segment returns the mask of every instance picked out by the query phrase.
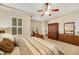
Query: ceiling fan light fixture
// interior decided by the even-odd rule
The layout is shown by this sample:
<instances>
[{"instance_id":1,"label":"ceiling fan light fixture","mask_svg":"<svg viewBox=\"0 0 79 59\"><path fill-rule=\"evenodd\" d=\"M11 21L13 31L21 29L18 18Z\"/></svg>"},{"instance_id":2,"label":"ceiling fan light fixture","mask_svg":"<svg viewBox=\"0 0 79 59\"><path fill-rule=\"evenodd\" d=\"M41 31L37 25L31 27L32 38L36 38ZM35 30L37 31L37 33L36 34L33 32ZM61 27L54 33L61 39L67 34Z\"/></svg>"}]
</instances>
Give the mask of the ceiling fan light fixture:
<instances>
[{"instance_id":1,"label":"ceiling fan light fixture","mask_svg":"<svg viewBox=\"0 0 79 59\"><path fill-rule=\"evenodd\" d=\"M52 13L50 12L56 12L60 10L57 8L52 8L52 5L48 3L45 3L45 5L43 9L39 10L38 11L38 12L42 12L41 16L46 15L52 16L51 15Z\"/></svg>"},{"instance_id":2,"label":"ceiling fan light fixture","mask_svg":"<svg viewBox=\"0 0 79 59\"><path fill-rule=\"evenodd\" d=\"M52 9L51 8L50 4L49 6L48 4L48 10Z\"/></svg>"},{"instance_id":3,"label":"ceiling fan light fixture","mask_svg":"<svg viewBox=\"0 0 79 59\"><path fill-rule=\"evenodd\" d=\"M49 11L48 11L44 14L49 14Z\"/></svg>"},{"instance_id":4,"label":"ceiling fan light fixture","mask_svg":"<svg viewBox=\"0 0 79 59\"><path fill-rule=\"evenodd\" d=\"M51 14L48 15L51 16Z\"/></svg>"}]
</instances>

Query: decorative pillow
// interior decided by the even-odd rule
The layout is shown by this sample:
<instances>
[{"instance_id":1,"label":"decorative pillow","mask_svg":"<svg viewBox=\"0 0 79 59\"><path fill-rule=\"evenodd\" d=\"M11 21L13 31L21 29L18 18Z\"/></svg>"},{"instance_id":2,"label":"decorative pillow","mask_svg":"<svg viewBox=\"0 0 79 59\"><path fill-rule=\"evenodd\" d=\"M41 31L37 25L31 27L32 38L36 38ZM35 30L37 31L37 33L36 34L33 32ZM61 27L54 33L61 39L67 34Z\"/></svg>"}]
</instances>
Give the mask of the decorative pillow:
<instances>
[{"instance_id":1,"label":"decorative pillow","mask_svg":"<svg viewBox=\"0 0 79 59\"><path fill-rule=\"evenodd\" d=\"M6 52L9 53L13 51L14 47L14 42L12 41L8 38L3 38L3 40L0 45L0 49L1 49Z\"/></svg>"},{"instance_id":2,"label":"decorative pillow","mask_svg":"<svg viewBox=\"0 0 79 59\"><path fill-rule=\"evenodd\" d=\"M18 46L18 43L15 39L14 46Z\"/></svg>"}]
</instances>

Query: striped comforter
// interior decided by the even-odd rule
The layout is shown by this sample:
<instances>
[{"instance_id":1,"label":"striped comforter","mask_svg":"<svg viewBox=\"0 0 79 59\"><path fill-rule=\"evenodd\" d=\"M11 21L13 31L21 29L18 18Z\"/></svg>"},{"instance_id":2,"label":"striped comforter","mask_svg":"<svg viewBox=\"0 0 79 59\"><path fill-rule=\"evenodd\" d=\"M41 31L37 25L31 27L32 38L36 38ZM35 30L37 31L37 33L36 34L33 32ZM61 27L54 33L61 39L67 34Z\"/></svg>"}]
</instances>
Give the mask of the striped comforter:
<instances>
[{"instance_id":1,"label":"striped comforter","mask_svg":"<svg viewBox=\"0 0 79 59\"><path fill-rule=\"evenodd\" d=\"M13 55L19 55L17 54L22 55L63 55L64 54L62 50L58 47L52 43L48 41L38 38L34 37L29 37L31 38L23 39L18 39L16 40L18 44L19 47L14 48L16 49L10 54Z\"/></svg>"}]
</instances>

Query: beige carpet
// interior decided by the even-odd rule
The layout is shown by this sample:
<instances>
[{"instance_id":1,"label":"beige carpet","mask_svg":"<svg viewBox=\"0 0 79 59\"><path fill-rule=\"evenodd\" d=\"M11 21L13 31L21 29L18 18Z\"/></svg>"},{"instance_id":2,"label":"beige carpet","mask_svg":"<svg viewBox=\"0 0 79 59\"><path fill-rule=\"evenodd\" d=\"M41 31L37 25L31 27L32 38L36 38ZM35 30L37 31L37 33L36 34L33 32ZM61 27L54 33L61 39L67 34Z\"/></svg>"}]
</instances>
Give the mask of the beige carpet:
<instances>
[{"instance_id":1,"label":"beige carpet","mask_svg":"<svg viewBox=\"0 0 79 59\"><path fill-rule=\"evenodd\" d=\"M74 45L66 43L59 41L46 38L46 40L51 42L55 44L59 47L60 47L65 51L63 52L67 55L79 55L79 46Z\"/></svg>"}]
</instances>

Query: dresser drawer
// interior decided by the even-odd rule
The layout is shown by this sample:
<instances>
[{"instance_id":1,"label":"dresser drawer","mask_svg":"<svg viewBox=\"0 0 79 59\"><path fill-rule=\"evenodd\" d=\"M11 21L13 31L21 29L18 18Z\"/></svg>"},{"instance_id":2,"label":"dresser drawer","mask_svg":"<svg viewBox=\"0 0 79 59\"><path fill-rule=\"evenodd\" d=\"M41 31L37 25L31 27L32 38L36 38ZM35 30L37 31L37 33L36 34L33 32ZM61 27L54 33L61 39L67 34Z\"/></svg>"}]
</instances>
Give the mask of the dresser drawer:
<instances>
[{"instance_id":1,"label":"dresser drawer","mask_svg":"<svg viewBox=\"0 0 79 59\"><path fill-rule=\"evenodd\" d=\"M79 36L74 36L74 41L73 41L75 45L78 45L79 47Z\"/></svg>"}]
</instances>

